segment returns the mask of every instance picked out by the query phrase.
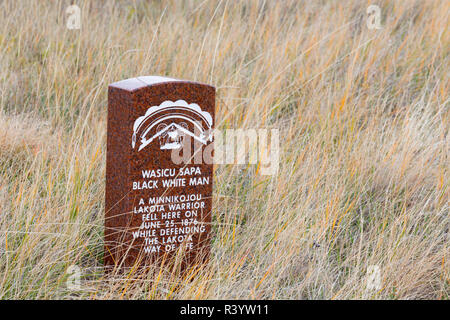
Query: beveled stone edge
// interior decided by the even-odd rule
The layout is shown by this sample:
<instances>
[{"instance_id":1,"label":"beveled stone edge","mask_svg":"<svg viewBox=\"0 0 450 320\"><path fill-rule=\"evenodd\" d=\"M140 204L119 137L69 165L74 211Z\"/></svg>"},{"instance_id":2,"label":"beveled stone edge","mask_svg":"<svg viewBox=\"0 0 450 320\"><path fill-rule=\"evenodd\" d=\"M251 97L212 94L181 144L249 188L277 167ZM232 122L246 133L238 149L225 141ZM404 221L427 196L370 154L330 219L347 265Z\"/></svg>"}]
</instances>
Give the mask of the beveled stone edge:
<instances>
[{"instance_id":1,"label":"beveled stone edge","mask_svg":"<svg viewBox=\"0 0 450 320\"><path fill-rule=\"evenodd\" d=\"M189 80L184 80L165 77L157 76L137 76L139 77L130 78L119 81L109 84L109 87L112 87L132 92L146 87L167 83L175 82L195 84L210 87L215 89L215 87L211 85Z\"/></svg>"}]
</instances>

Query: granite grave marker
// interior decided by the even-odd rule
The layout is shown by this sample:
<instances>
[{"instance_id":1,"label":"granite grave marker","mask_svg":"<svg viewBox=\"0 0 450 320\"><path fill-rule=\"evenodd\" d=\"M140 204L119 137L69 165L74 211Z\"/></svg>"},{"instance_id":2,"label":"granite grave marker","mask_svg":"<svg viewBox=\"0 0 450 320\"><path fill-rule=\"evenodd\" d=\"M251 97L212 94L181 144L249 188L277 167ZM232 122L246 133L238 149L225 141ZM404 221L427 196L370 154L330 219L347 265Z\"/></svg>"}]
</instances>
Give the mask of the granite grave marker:
<instances>
[{"instance_id":1,"label":"granite grave marker","mask_svg":"<svg viewBox=\"0 0 450 320\"><path fill-rule=\"evenodd\" d=\"M107 152L105 206L105 251L104 260L107 267L130 267L136 264L142 266L173 258L177 253L181 253L184 267L203 262L209 255L213 176L213 165L204 161L196 163L191 159L190 163L173 161L173 153L181 150L188 144L193 154L206 148L212 148L212 130L214 126L215 87L194 82L153 76L128 79L110 84L108 90Z\"/></svg>"}]
</instances>

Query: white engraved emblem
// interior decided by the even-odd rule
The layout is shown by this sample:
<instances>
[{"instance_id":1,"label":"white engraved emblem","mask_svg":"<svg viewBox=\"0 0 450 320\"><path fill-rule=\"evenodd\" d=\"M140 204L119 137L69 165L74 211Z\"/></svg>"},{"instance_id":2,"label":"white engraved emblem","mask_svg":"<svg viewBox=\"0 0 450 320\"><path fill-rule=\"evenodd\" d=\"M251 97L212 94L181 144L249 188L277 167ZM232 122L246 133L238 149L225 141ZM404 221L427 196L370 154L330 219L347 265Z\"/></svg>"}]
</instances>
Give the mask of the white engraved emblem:
<instances>
[{"instance_id":1,"label":"white engraved emblem","mask_svg":"<svg viewBox=\"0 0 450 320\"><path fill-rule=\"evenodd\" d=\"M132 146L133 150L138 145L138 152L155 140L159 140L161 150L177 149L181 147L186 136L190 136L205 145L212 140L212 116L207 111L202 111L199 105L194 103L189 104L183 100L178 100L174 102L168 100L157 106L153 106L148 109L144 115L136 119L133 127Z\"/></svg>"}]
</instances>

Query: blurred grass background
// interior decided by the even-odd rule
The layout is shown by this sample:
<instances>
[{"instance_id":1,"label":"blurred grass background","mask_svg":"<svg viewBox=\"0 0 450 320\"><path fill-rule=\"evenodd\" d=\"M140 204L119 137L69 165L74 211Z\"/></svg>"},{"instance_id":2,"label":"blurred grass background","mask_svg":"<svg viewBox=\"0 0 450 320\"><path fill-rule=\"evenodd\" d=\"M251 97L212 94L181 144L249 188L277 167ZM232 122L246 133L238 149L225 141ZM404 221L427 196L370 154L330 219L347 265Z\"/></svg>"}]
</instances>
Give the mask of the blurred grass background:
<instances>
[{"instance_id":1,"label":"blurred grass background","mask_svg":"<svg viewBox=\"0 0 450 320\"><path fill-rule=\"evenodd\" d=\"M68 1L6 1L0 2L0 297L4 299L129 298L150 299L448 299L450 294L449 213L449 1L253 1L224 0L146 1L75 1L81 10L81 30L69 30L66 26ZM281 130L280 167L277 176L261 176L255 166L217 166L215 180L212 254L210 263L194 273L182 276L170 270L105 277L102 271L107 92L108 83L140 75L160 75L209 83L217 87L216 122L219 128L272 128ZM371 3L381 6L381 29L368 29L366 9ZM70 265L79 265L82 274L80 290L67 289ZM379 266L382 286L375 291L367 288L369 266Z\"/></svg>"}]
</instances>

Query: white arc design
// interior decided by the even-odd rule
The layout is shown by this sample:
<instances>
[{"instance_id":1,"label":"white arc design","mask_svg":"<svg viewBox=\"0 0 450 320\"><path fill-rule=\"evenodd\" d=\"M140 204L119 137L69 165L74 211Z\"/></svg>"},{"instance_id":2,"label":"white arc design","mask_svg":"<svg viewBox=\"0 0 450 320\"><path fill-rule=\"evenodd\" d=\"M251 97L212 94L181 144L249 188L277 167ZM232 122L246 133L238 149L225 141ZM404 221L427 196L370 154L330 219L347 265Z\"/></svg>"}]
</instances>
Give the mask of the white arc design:
<instances>
[{"instance_id":1,"label":"white arc design","mask_svg":"<svg viewBox=\"0 0 450 320\"><path fill-rule=\"evenodd\" d=\"M212 140L212 117L210 113L201 110L200 105L193 103L189 104L184 100L178 100L174 102L168 100L157 106L153 106L148 109L144 115L136 119L133 126L132 146L133 150L139 137L141 141L137 151L140 151L157 138L168 137L174 141L161 145L161 149L175 149L181 147L179 140L186 135L188 135L205 145ZM165 125L165 122L171 119L180 119L191 123L200 134L197 135L186 128L171 121ZM156 125L159 125L155 134L148 138L147 135Z\"/></svg>"}]
</instances>

